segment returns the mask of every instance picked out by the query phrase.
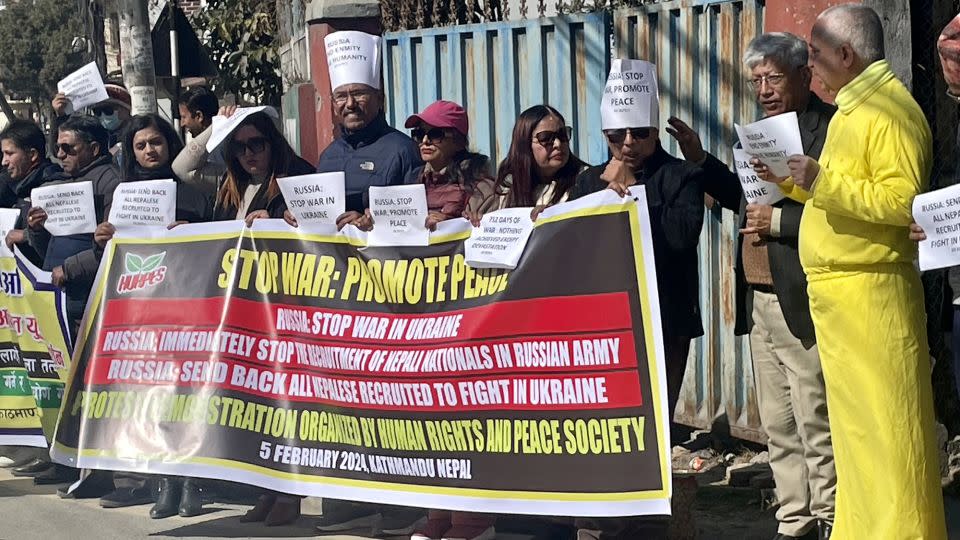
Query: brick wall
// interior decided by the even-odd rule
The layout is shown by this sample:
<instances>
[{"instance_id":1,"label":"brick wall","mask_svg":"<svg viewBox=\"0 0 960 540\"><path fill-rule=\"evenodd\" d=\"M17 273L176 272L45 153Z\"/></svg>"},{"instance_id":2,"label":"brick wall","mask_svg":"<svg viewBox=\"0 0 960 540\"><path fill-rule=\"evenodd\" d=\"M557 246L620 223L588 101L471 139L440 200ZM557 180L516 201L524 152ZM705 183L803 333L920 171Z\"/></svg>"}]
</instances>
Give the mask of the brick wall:
<instances>
[{"instance_id":1,"label":"brick wall","mask_svg":"<svg viewBox=\"0 0 960 540\"><path fill-rule=\"evenodd\" d=\"M188 18L192 17L200 8L204 2L201 0L180 0L179 5L185 14Z\"/></svg>"}]
</instances>

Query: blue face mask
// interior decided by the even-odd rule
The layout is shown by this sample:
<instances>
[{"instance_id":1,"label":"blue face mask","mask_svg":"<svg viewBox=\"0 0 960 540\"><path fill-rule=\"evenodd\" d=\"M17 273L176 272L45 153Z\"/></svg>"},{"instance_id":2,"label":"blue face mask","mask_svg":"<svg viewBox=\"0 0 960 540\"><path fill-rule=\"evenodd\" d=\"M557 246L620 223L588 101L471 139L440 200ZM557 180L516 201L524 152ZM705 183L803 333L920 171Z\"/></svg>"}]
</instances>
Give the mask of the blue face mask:
<instances>
[{"instance_id":1,"label":"blue face mask","mask_svg":"<svg viewBox=\"0 0 960 540\"><path fill-rule=\"evenodd\" d=\"M111 132L117 129L120 124L120 120L116 111L114 111L110 114L99 114L98 117L101 124L105 129Z\"/></svg>"}]
</instances>

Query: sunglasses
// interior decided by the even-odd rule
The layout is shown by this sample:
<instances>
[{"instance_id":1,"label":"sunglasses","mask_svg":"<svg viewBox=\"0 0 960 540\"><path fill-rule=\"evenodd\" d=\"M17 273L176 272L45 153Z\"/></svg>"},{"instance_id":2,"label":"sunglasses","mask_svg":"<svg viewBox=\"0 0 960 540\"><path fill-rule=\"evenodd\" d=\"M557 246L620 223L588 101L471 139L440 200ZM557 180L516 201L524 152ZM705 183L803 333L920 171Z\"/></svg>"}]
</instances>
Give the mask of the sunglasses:
<instances>
[{"instance_id":1,"label":"sunglasses","mask_svg":"<svg viewBox=\"0 0 960 540\"><path fill-rule=\"evenodd\" d=\"M572 127L566 126L559 131L543 131L539 132L534 135L534 140L542 146L547 147L553 146L558 139L562 143L567 143L571 140L572 134Z\"/></svg>"},{"instance_id":2,"label":"sunglasses","mask_svg":"<svg viewBox=\"0 0 960 540\"><path fill-rule=\"evenodd\" d=\"M228 150L231 155L237 156L244 155L248 150L253 154L258 154L265 149L269 142L266 137L254 137L244 141L234 140L229 143Z\"/></svg>"},{"instance_id":3,"label":"sunglasses","mask_svg":"<svg viewBox=\"0 0 960 540\"><path fill-rule=\"evenodd\" d=\"M646 127L642 128L617 129L605 130L604 133L610 142L616 144L622 144L626 139L628 131L633 139L638 140L646 139L652 135L652 128Z\"/></svg>"},{"instance_id":4,"label":"sunglasses","mask_svg":"<svg viewBox=\"0 0 960 540\"><path fill-rule=\"evenodd\" d=\"M112 116L115 110L112 106L104 106L102 107L98 107L92 110L95 116Z\"/></svg>"},{"instance_id":5,"label":"sunglasses","mask_svg":"<svg viewBox=\"0 0 960 540\"><path fill-rule=\"evenodd\" d=\"M413 141L419 144L423 141L424 137L426 137L430 143L435 144L442 142L446 135L445 129L435 127L430 129L416 128L411 131L411 137Z\"/></svg>"},{"instance_id":6,"label":"sunglasses","mask_svg":"<svg viewBox=\"0 0 960 540\"><path fill-rule=\"evenodd\" d=\"M72 145L64 143L59 143L57 147L58 154L62 152L63 154L71 156L75 156L78 154L78 150L76 148L78 144Z\"/></svg>"}]
</instances>

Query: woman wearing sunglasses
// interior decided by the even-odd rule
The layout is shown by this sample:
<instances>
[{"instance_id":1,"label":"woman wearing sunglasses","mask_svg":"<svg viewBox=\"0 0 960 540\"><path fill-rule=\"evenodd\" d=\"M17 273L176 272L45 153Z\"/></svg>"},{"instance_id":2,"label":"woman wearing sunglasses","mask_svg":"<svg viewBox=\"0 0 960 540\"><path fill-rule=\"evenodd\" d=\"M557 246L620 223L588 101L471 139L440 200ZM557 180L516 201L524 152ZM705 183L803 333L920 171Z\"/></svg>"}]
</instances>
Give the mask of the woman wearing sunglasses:
<instances>
[{"instance_id":1,"label":"woman wearing sunglasses","mask_svg":"<svg viewBox=\"0 0 960 540\"><path fill-rule=\"evenodd\" d=\"M559 111L548 105L536 105L522 112L515 123L510 147L506 158L500 165L497 177L494 200L486 205L485 211L507 208L529 206L534 207L534 217L546 207L565 201L574 185L576 177L588 165L570 152L571 128L567 126L564 117ZM468 217L475 226L479 226L482 213L471 213Z\"/></svg>"},{"instance_id":2,"label":"woman wearing sunglasses","mask_svg":"<svg viewBox=\"0 0 960 540\"><path fill-rule=\"evenodd\" d=\"M257 112L244 119L225 143L224 156L227 167L227 172L216 195L214 215L215 220L245 219L249 223L258 218L282 218L286 207L276 178L315 173L315 168L296 154L274 123L270 116L263 112Z\"/></svg>"}]
</instances>

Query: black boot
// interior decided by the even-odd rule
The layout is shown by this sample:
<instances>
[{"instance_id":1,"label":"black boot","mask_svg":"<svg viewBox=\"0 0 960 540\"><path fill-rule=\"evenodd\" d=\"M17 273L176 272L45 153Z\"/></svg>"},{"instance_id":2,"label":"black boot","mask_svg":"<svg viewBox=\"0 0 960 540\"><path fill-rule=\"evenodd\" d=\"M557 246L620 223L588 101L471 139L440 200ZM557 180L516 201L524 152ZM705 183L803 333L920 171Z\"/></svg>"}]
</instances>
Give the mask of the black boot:
<instances>
[{"instance_id":1,"label":"black boot","mask_svg":"<svg viewBox=\"0 0 960 540\"><path fill-rule=\"evenodd\" d=\"M824 521L820 520L818 524L819 530L819 540L829 540L832 533L833 524L829 522Z\"/></svg>"},{"instance_id":2,"label":"black boot","mask_svg":"<svg viewBox=\"0 0 960 540\"><path fill-rule=\"evenodd\" d=\"M159 492L156 503L150 510L150 517L153 519L161 519L172 516L177 514L177 510L180 503L182 488L182 479L175 477L162 477L159 482Z\"/></svg>"},{"instance_id":3,"label":"black boot","mask_svg":"<svg viewBox=\"0 0 960 540\"><path fill-rule=\"evenodd\" d=\"M184 480L178 514L182 517L191 517L203 514L203 504L201 492L195 479L189 478Z\"/></svg>"},{"instance_id":4,"label":"black boot","mask_svg":"<svg viewBox=\"0 0 960 540\"><path fill-rule=\"evenodd\" d=\"M34 477L52 468L54 464L47 460L36 458L19 467L13 468L11 472L14 477Z\"/></svg>"}]
</instances>

